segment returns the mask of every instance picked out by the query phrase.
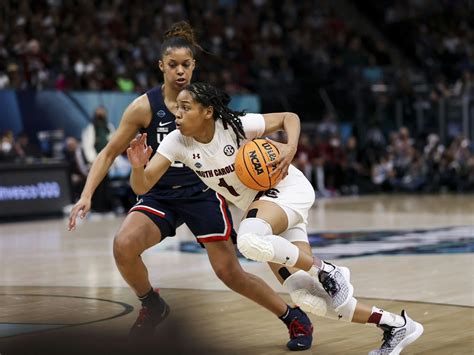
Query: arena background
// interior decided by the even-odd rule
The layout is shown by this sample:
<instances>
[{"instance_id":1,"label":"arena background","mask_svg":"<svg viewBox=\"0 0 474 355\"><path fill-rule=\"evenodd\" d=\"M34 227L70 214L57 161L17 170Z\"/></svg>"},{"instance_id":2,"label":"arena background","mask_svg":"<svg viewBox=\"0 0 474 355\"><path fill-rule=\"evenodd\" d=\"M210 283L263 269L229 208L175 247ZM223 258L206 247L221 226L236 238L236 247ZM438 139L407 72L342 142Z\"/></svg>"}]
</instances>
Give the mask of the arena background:
<instances>
[{"instance_id":1,"label":"arena background","mask_svg":"<svg viewBox=\"0 0 474 355\"><path fill-rule=\"evenodd\" d=\"M138 302L115 268L111 247L114 235L135 197L128 185L129 167L125 159L118 159L89 216L73 234L66 231L67 216L82 187L86 175L75 170L74 150L81 149L81 135L98 107L106 107L109 122L117 127L124 109L132 100L163 80L157 66L163 31L176 21L187 20L196 29L198 41L205 51L198 51L194 80L211 82L233 95L232 107L253 112L291 111L299 114L303 129L294 163L309 178L318 196L309 219L310 240L314 253L351 267L357 296L397 312L404 306L425 326L425 334L406 352L430 354L470 354L474 346L474 258L474 143L474 3L470 0L299 1L244 0L187 1L61 0L5 0L0 2L0 354L49 353L59 341L58 353L131 352L124 338L137 313ZM155 343L144 346L144 352L157 346L175 353L209 352L285 354L285 332L266 311L228 290L213 274L205 254L186 227L181 227L177 236L144 253L153 284L161 288L175 311ZM315 318L315 353L360 354L377 347L379 333L372 329ZM240 259L246 269L259 275L280 292L284 292L265 267ZM237 225L241 214L232 210Z\"/></svg>"}]
</instances>

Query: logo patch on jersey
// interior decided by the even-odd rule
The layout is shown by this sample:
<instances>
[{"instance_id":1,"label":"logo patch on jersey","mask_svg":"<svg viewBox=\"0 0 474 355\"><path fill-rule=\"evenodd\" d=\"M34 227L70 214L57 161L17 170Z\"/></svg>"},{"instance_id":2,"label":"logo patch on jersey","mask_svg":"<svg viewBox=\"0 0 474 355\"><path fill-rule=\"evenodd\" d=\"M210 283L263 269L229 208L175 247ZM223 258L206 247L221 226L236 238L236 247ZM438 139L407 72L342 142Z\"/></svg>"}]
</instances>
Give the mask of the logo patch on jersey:
<instances>
[{"instance_id":1,"label":"logo patch on jersey","mask_svg":"<svg viewBox=\"0 0 474 355\"><path fill-rule=\"evenodd\" d=\"M201 169L202 165L200 162L196 162L195 165L195 167L199 169L200 167Z\"/></svg>"},{"instance_id":2,"label":"logo patch on jersey","mask_svg":"<svg viewBox=\"0 0 474 355\"><path fill-rule=\"evenodd\" d=\"M170 121L166 122L160 122L157 124L161 127L167 126L168 125L174 122L175 121Z\"/></svg>"},{"instance_id":3,"label":"logo patch on jersey","mask_svg":"<svg viewBox=\"0 0 474 355\"><path fill-rule=\"evenodd\" d=\"M234 154L235 150L235 148L231 145L226 145L223 150L223 151L226 156L232 156Z\"/></svg>"},{"instance_id":4,"label":"logo patch on jersey","mask_svg":"<svg viewBox=\"0 0 474 355\"><path fill-rule=\"evenodd\" d=\"M193 159L200 159L200 153L193 153Z\"/></svg>"},{"instance_id":5,"label":"logo patch on jersey","mask_svg":"<svg viewBox=\"0 0 474 355\"><path fill-rule=\"evenodd\" d=\"M156 113L159 118L163 118L166 114L165 111L160 109L160 110L156 112Z\"/></svg>"},{"instance_id":6,"label":"logo patch on jersey","mask_svg":"<svg viewBox=\"0 0 474 355\"><path fill-rule=\"evenodd\" d=\"M264 195L271 198L278 198L278 194L280 191L278 189L272 188L264 192Z\"/></svg>"}]
</instances>

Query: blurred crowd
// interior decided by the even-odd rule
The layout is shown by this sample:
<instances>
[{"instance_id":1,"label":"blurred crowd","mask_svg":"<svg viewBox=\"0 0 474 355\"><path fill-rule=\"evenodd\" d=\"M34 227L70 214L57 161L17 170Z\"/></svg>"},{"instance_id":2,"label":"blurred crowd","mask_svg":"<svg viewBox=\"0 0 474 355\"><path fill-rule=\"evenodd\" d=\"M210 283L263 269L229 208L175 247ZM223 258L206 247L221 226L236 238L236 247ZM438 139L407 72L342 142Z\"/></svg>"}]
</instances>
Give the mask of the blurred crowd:
<instances>
[{"instance_id":1,"label":"blurred crowd","mask_svg":"<svg viewBox=\"0 0 474 355\"><path fill-rule=\"evenodd\" d=\"M105 146L116 129L109 121L107 110L100 105L95 111L90 123L82 131L80 140L70 136L66 137L62 129L51 131L43 131L37 132L37 136L32 140L26 132L21 132L16 137L10 129L0 135L0 164L47 164L60 162L67 164L71 190L71 201L77 201L83 189L91 166L99 153ZM104 212L113 210L117 212L122 212L129 209L134 204L136 197L128 184L131 167L124 153L115 159L108 174L98 186L92 199L92 209L97 212Z\"/></svg>"},{"instance_id":2,"label":"blurred crowd","mask_svg":"<svg viewBox=\"0 0 474 355\"><path fill-rule=\"evenodd\" d=\"M383 37L363 33L351 20L340 16L335 2L328 0L239 0L189 1L59 0L4 0L0 4L0 88L26 88L69 90L118 90L141 93L162 80L157 64L163 31L176 21L187 19L198 32L198 41L205 50L198 58L196 79L213 83L232 93L250 92L260 94L264 111L295 110L305 119L315 119L321 116L330 99L344 120L352 120L356 104L367 96L382 102L407 94L424 81L433 95L458 94L472 89L474 63L472 2L460 0L452 12L443 12L451 1L441 1L435 9L442 9L426 21L416 5L425 1L378 1L363 2L370 11L385 11L379 18L394 26L401 22L404 36L395 43L406 49L408 61L417 59L423 70L415 65L395 63ZM400 10L404 5L414 10L406 14ZM357 87L362 96L353 93ZM363 93L364 88L373 89ZM456 21L459 13L462 20Z\"/></svg>"},{"instance_id":3,"label":"blurred crowd","mask_svg":"<svg viewBox=\"0 0 474 355\"><path fill-rule=\"evenodd\" d=\"M162 81L157 64L163 32L174 22L187 19L196 30L198 43L206 50L198 53L195 80L208 81L232 93L257 93L262 103L262 112L296 111L304 121L318 126L303 133L296 163L309 177L318 191L325 195L394 190L399 191L467 191L473 188L473 160L469 140L458 131L446 137L437 137L441 127L429 127L437 119L428 115L428 126L421 130L416 125L420 109L438 113L436 102L448 98L474 97L474 5L470 0L451 1L401 0L363 1L354 3L366 19L377 26L381 33L363 32L353 19L341 16L338 8L343 2L327 0L215 0L209 1L41 0L5 0L0 2L0 89L111 90L142 93ZM2 135L1 160L21 159L26 155L37 156L39 150L31 146L25 134L14 138L10 131ZM350 122L354 129L348 137L341 137L340 122ZM80 143L71 138L63 146L75 152ZM404 127L396 122L397 101Z\"/></svg>"},{"instance_id":4,"label":"blurred crowd","mask_svg":"<svg viewBox=\"0 0 474 355\"><path fill-rule=\"evenodd\" d=\"M431 98L435 100L445 97L473 94L474 88L474 5L472 1L466 0L442 0L433 2L428 0L385 0L376 2L356 2L361 10L373 21L392 43L396 44L406 58L414 62L416 67L420 68L421 72L418 78L413 77L418 90L426 90L421 84L424 79L432 82L431 90L428 91Z\"/></svg>"},{"instance_id":5,"label":"blurred crowd","mask_svg":"<svg viewBox=\"0 0 474 355\"><path fill-rule=\"evenodd\" d=\"M337 125L320 124L314 129L306 129L301 135L297 153L293 163L302 171L312 183L319 196L327 197L382 192L405 192L409 193L420 192L430 193L437 192L474 192L474 157L470 141L462 135L457 136L446 146L441 143L438 135L432 133L415 139L405 126L393 131L387 138L377 126L369 130L366 142L361 145L355 136L351 135L346 140L342 139Z\"/></svg>"}]
</instances>

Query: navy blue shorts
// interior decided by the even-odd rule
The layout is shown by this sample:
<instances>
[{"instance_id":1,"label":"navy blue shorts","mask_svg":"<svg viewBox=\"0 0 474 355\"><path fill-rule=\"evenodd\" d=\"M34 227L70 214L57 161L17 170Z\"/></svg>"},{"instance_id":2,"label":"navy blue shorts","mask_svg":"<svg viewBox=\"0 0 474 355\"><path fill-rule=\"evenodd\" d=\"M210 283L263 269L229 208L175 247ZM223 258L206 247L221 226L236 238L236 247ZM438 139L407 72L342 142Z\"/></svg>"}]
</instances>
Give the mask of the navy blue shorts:
<instances>
[{"instance_id":1,"label":"navy blue shorts","mask_svg":"<svg viewBox=\"0 0 474 355\"><path fill-rule=\"evenodd\" d=\"M169 236L174 236L178 227L183 223L185 223L200 243L204 243L216 241L223 241L227 240L231 237L235 245L236 237L236 233L232 226L232 218L226 202L224 198L211 189L204 191L200 191L191 197L172 200L168 199L164 200L157 199L155 195L149 194L142 195L137 203L131 208L129 212L135 211L143 213L149 217L159 228L163 239Z\"/></svg>"}]
</instances>

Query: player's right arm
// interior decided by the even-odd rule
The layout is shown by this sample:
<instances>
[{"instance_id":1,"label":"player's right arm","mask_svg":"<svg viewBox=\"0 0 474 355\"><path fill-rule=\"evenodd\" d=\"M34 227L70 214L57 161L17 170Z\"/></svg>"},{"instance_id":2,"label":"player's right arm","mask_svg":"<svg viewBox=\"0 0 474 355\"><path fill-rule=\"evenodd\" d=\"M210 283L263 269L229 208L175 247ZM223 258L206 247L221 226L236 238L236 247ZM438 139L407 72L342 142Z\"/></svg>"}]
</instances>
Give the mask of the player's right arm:
<instances>
[{"instance_id":1,"label":"player's right arm","mask_svg":"<svg viewBox=\"0 0 474 355\"><path fill-rule=\"evenodd\" d=\"M130 146L127 150L127 155L132 168L130 179L130 184L133 190L138 196L147 193L159 180L171 165L171 161L161 154L159 153L155 154L151 161L149 161L153 150L152 150L151 146L147 146L146 142L147 134L145 133L135 138L131 141ZM166 136L163 142L168 141Z\"/></svg>"},{"instance_id":2,"label":"player's right arm","mask_svg":"<svg viewBox=\"0 0 474 355\"><path fill-rule=\"evenodd\" d=\"M139 129L148 125L151 115L151 110L147 95L142 95L133 101L125 110L118 128L102 151L98 155L94 161L88 175L84 189L79 200L74 206L69 217L68 230L74 230L76 226L76 221L78 216L84 218L91 208L91 199L97 187L107 174L112 164L117 156L126 150L130 142L134 137Z\"/></svg>"}]
</instances>

